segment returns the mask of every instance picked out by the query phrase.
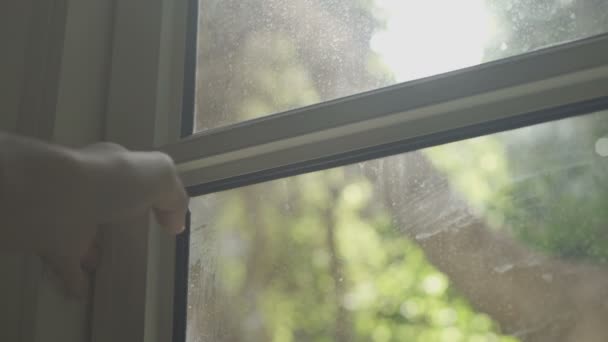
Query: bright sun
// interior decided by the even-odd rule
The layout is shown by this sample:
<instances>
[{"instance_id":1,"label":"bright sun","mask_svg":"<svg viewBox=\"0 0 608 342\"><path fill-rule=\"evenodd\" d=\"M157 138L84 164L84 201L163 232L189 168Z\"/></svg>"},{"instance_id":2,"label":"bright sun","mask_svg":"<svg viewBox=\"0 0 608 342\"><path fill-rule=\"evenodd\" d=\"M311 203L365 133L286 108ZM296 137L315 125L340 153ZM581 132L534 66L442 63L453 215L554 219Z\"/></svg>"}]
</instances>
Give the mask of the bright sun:
<instances>
[{"instance_id":1,"label":"bright sun","mask_svg":"<svg viewBox=\"0 0 608 342\"><path fill-rule=\"evenodd\" d=\"M402 82L462 68L480 63L483 59L484 47L493 34L494 21L483 0L456 1L452 0L376 0L376 5L382 16L386 18L386 29L374 35L371 42L372 49L380 55L384 62L393 72L398 82Z\"/></svg>"}]
</instances>

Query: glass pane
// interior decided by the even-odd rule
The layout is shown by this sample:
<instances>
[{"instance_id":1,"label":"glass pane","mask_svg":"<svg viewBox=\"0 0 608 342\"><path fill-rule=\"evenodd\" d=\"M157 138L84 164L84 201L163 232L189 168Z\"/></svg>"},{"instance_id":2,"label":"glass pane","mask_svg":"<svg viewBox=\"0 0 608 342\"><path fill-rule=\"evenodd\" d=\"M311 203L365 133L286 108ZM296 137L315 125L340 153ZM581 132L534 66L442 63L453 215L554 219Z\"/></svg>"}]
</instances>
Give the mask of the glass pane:
<instances>
[{"instance_id":1,"label":"glass pane","mask_svg":"<svg viewBox=\"0 0 608 342\"><path fill-rule=\"evenodd\" d=\"M238 342L345 341L608 341L608 182L608 112L601 112L434 147L419 151L264 183L196 198L193 203L187 331L188 341Z\"/></svg>"},{"instance_id":2,"label":"glass pane","mask_svg":"<svg viewBox=\"0 0 608 342\"><path fill-rule=\"evenodd\" d=\"M437 74L605 32L608 28L608 1L598 0L339 0L200 0L195 131L209 129L423 77Z\"/></svg>"}]
</instances>

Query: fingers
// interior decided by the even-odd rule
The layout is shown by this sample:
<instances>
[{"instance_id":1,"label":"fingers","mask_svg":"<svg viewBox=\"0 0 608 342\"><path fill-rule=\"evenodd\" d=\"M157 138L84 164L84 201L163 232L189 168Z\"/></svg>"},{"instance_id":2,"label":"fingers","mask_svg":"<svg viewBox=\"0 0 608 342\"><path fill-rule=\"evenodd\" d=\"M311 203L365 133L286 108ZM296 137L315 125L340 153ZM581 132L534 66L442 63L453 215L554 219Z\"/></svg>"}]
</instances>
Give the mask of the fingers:
<instances>
[{"instance_id":1,"label":"fingers","mask_svg":"<svg viewBox=\"0 0 608 342\"><path fill-rule=\"evenodd\" d=\"M66 296L81 299L85 298L89 285L89 281L81 266L80 260L79 258L57 257L43 257L51 269L54 274L58 277L64 292Z\"/></svg>"},{"instance_id":2,"label":"fingers","mask_svg":"<svg viewBox=\"0 0 608 342\"><path fill-rule=\"evenodd\" d=\"M101 249L99 241L99 234L95 239L89 246L89 247L81 259L80 263L82 268L88 273L93 273L97 268L101 259Z\"/></svg>"},{"instance_id":3,"label":"fingers","mask_svg":"<svg viewBox=\"0 0 608 342\"><path fill-rule=\"evenodd\" d=\"M182 183L178 176L172 159L165 154L158 152L133 152L134 160L139 170L138 174L139 178L137 182L141 185L142 193L149 201L147 207L153 209L156 218L159 224L165 228L171 233L179 233L184 230L185 218L188 208L189 199Z\"/></svg>"},{"instance_id":4,"label":"fingers","mask_svg":"<svg viewBox=\"0 0 608 342\"><path fill-rule=\"evenodd\" d=\"M115 222L130 216L138 215L152 209L159 223L171 233L178 233L183 230L188 203L188 197L178 176L173 160L166 154L159 152L131 152L118 145L110 143L102 143L89 146L83 150L83 160L90 176L87 181L93 188L89 191L93 194L97 215L101 223Z\"/></svg>"},{"instance_id":5,"label":"fingers","mask_svg":"<svg viewBox=\"0 0 608 342\"><path fill-rule=\"evenodd\" d=\"M79 260L75 260L75 262L71 262L66 264L63 268L59 269L59 274L63 279L65 288L68 295L79 299L83 299L86 295L89 285L89 281L87 276L82 268Z\"/></svg>"},{"instance_id":6,"label":"fingers","mask_svg":"<svg viewBox=\"0 0 608 342\"><path fill-rule=\"evenodd\" d=\"M166 211L159 209L154 209L154 213L157 221L160 225L167 229L170 233L179 234L184 231L185 227L185 217L186 213L181 213L181 211Z\"/></svg>"},{"instance_id":7,"label":"fingers","mask_svg":"<svg viewBox=\"0 0 608 342\"><path fill-rule=\"evenodd\" d=\"M120 145L115 143L109 142L99 142L87 146L83 148L83 150L93 152L124 152L128 151L127 149Z\"/></svg>"},{"instance_id":8,"label":"fingers","mask_svg":"<svg viewBox=\"0 0 608 342\"><path fill-rule=\"evenodd\" d=\"M172 233L178 234L184 231L186 215L188 208L189 199L181 182L176 176L170 192L161 194L154 206L154 212L158 223Z\"/></svg>"},{"instance_id":9,"label":"fingers","mask_svg":"<svg viewBox=\"0 0 608 342\"><path fill-rule=\"evenodd\" d=\"M83 231L92 231L91 234L83 234L79 237L80 234L72 235L64 240L59 244L40 252L41 257L56 277L59 286L66 296L71 298L84 299L90 287L90 278L97 267L101 257L100 232L94 227L86 226L78 226Z\"/></svg>"}]
</instances>

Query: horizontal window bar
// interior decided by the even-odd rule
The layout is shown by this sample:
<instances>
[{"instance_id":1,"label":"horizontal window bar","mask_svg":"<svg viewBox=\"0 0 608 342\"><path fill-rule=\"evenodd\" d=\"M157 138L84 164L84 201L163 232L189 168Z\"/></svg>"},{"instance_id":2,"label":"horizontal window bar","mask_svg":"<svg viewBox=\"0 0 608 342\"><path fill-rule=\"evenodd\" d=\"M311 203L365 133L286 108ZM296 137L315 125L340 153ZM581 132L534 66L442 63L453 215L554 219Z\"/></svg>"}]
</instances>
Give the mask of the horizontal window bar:
<instances>
[{"instance_id":1,"label":"horizontal window bar","mask_svg":"<svg viewBox=\"0 0 608 342\"><path fill-rule=\"evenodd\" d=\"M532 122L577 114L576 108L568 105L575 104L592 103L598 106L608 94L608 36L594 38L555 47L434 77L407 83L296 110L196 135L164 148L175 159L186 185L209 184L232 184L234 179L304 164L317 164L322 160L343 159L348 155L361 155L361 151L386 150L386 146L398 144L401 150L410 150L421 141L436 141L446 142L451 139L435 139L440 136L468 137L517 126L526 121L525 116ZM567 113L557 108L573 107Z\"/></svg>"},{"instance_id":2,"label":"horizontal window bar","mask_svg":"<svg viewBox=\"0 0 608 342\"><path fill-rule=\"evenodd\" d=\"M316 149L325 149L330 142L304 146L294 149L275 154L261 155L215 167L204 168L182 174L193 178L187 179L188 192L192 197L291 176L388 156L487 134L499 132L509 129L514 129L553 120L591 113L597 111L608 109L608 96L592 100L510 117L502 120L488 121L478 124L411 138L390 143L357 150L348 150L324 157L313 157ZM211 179L223 172L234 170L240 170L250 167L256 169L255 164L260 171L245 173L236 173L231 177L216 177L216 180L205 182L191 181L207 177ZM280 164L280 160L293 160L293 154L302 157L304 161ZM276 165L271 168L264 167L268 165ZM304 157L311 155L309 159Z\"/></svg>"}]
</instances>

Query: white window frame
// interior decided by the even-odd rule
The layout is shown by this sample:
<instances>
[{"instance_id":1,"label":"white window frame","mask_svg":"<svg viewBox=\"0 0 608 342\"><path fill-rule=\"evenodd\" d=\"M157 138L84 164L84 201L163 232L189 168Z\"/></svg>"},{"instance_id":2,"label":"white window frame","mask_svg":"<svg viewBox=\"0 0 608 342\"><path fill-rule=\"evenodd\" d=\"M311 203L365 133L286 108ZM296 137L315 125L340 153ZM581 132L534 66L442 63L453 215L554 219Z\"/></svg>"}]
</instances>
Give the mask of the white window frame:
<instances>
[{"instance_id":1,"label":"white window frame","mask_svg":"<svg viewBox=\"0 0 608 342\"><path fill-rule=\"evenodd\" d=\"M113 34L105 127L105 140L117 142L131 149L151 150L169 142L177 141L179 136L186 28L186 18L190 0L125 0L114 2L114 15ZM102 259L95 278L91 332L91 340L96 342L115 341L171 341L172 324L173 270L175 247L175 240L146 218L134 222L124 223L125 227L113 227L104 232L102 244Z\"/></svg>"},{"instance_id":2,"label":"white window frame","mask_svg":"<svg viewBox=\"0 0 608 342\"><path fill-rule=\"evenodd\" d=\"M418 148L563 117L587 113L608 107L608 36L595 37L457 71L348 97L197 134L184 139L179 138L187 27L184 20L192 0L127 0L116 2L113 49L106 126L106 138L136 149L161 149L173 157L186 184L198 194L211 192L287 175ZM175 240L146 220L132 224L128 229L115 229L107 236L103 263L96 280L92 336L94 341L168 341L172 339Z\"/></svg>"}]
</instances>

